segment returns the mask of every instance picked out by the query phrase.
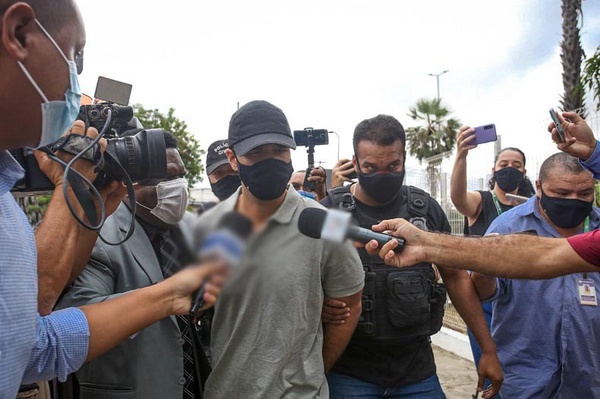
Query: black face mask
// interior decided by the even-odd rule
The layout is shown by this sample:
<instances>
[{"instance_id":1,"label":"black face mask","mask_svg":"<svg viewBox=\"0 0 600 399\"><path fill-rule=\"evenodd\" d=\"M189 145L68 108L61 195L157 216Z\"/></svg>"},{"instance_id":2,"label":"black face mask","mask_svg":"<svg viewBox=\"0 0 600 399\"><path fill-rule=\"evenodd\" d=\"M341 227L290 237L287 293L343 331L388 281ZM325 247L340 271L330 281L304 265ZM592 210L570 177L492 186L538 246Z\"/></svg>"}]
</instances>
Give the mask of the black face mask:
<instances>
[{"instance_id":1,"label":"black face mask","mask_svg":"<svg viewBox=\"0 0 600 399\"><path fill-rule=\"evenodd\" d=\"M592 203L577 199L571 199L547 196L542 189L542 195L540 201L540 205L546 214L555 225L562 228L573 228L581 224L592 211Z\"/></svg>"},{"instance_id":2,"label":"black face mask","mask_svg":"<svg viewBox=\"0 0 600 399\"><path fill-rule=\"evenodd\" d=\"M366 174L359 171L358 176L359 184L369 197L381 204L387 204L396 198L399 194L405 175L405 171L399 172L377 172Z\"/></svg>"},{"instance_id":3,"label":"black face mask","mask_svg":"<svg viewBox=\"0 0 600 399\"><path fill-rule=\"evenodd\" d=\"M233 194L241 185L241 181L239 175L229 175L222 178L216 183L210 183L213 194L221 201L225 200Z\"/></svg>"},{"instance_id":4,"label":"black face mask","mask_svg":"<svg viewBox=\"0 0 600 399\"><path fill-rule=\"evenodd\" d=\"M270 158L256 163L250 167L242 164L238 161L240 176L242 182L255 197L261 200L273 200L279 198L285 191L293 172L293 167L291 162L287 163L277 159Z\"/></svg>"},{"instance_id":5,"label":"black face mask","mask_svg":"<svg viewBox=\"0 0 600 399\"><path fill-rule=\"evenodd\" d=\"M518 188L524 178L524 174L519 170L515 168L511 167L505 167L505 168L498 170L494 172L494 180L498 185L501 190L507 193L512 192Z\"/></svg>"}]
</instances>

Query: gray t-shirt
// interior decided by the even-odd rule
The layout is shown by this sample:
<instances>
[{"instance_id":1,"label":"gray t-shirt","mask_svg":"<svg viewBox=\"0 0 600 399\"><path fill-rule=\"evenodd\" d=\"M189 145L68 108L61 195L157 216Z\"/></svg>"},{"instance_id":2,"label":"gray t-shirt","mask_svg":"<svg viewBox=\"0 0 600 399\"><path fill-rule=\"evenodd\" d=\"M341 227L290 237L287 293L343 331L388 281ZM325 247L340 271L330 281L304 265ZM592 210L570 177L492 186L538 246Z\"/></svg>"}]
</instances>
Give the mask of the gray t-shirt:
<instances>
[{"instance_id":1,"label":"gray t-shirt","mask_svg":"<svg viewBox=\"0 0 600 399\"><path fill-rule=\"evenodd\" d=\"M356 251L350 243L336 244L303 236L297 228L298 215L305 207L322 207L316 201L302 198L290 187L283 203L267 223L266 227L249 241L244 259L235 269L223 290L216 306L212 329L213 371L206 384L205 395L206 399L328 398L329 394L324 372L322 353L323 339L321 313L324 296L339 298L352 295L360 291L364 284L364 272ZM198 231L200 240L215 225L223 214L234 209L240 191L205 214L198 220Z\"/></svg>"}]
</instances>

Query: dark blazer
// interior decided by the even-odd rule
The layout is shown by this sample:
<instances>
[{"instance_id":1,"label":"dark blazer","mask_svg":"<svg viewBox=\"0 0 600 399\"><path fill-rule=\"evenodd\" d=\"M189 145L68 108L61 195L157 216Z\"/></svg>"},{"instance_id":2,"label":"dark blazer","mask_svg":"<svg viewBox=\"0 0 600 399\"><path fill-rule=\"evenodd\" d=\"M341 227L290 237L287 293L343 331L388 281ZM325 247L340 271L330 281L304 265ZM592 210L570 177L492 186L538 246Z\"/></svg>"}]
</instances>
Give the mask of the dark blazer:
<instances>
[{"instance_id":1,"label":"dark blazer","mask_svg":"<svg viewBox=\"0 0 600 399\"><path fill-rule=\"evenodd\" d=\"M77 373L81 399L124 399L133 398L156 399L182 399L183 363L182 345L183 340L175 317L171 316L153 324L98 358L84 365ZM126 292L151 285L163 280L160 265L147 235L141 225L136 221L134 233L124 244L117 246L110 246L98 239L87 266L61 300L57 307L62 308L100 302L119 296ZM125 235L131 220L131 211L122 203L116 211L106 221L101 232L102 236L110 242L120 241ZM189 246L193 245L192 230L195 217L187 213L179 226L186 242L180 244ZM114 314L117 318L127 319L128 314Z\"/></svg>"}]
</instances>

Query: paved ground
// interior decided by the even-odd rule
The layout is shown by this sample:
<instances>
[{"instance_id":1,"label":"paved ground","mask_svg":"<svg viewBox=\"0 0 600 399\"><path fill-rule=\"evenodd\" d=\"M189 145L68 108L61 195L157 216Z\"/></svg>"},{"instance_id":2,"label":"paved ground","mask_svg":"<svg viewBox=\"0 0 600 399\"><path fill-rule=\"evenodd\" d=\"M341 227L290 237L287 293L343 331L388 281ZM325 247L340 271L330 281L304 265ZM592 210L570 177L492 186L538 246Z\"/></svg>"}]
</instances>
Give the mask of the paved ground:
<instances>
[{"instance_id":1,"label":"paved ground","mask_svg":"<svg viewBox=\"0 0 600 399\"><path fill-rule=\"evenodd\" d=\"M475 392L477 381L477 376L475 367L473 363L435 346L433 346L438 375L448 399L470 399Z\"/></svg>"}]
</instances>

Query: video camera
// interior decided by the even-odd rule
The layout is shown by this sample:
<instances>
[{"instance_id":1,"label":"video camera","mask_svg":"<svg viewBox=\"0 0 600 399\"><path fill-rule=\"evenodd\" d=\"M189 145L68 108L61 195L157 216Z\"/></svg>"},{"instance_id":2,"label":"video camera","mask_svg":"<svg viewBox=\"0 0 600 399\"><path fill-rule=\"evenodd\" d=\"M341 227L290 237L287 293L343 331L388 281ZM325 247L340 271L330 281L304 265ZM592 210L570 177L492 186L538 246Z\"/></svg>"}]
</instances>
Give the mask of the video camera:
<instances>
[{"instance_id":1,"label":"video camera","mask_svg":"<svg viewBox=\"0 0 600 399\"><path fill-rule=\"evenodd\" d=\"M78 119L85 122L86 128L93 127L100 132L105 131L103 136L107 141L107 147L96 165L97 176L93 183L96 188L101 188L113 181L124 181L128 175L132 182L151 183L155 184L167 177L166 158L166 148L163 129L143 129L135 117L132 107L118 105L115 101L81 106ZM52 192L55 187L39 168L31 149L20 149L10 151L25 170L25 176L11 189L16 196L26 196ZM95 98L107 98L128 104L131 86L123 83L99 77ZM52 153L58 149L60 141L45 148L45 152ZM85 148L80 145L79 152ZM108 122L109 112L112 116Z\"/></svg>"},{"instance_id":2,"label":"video camera","mask_svg":"<svg viewBox=\"0 0 600 399\"><path fill-rule=\"evenodd\" d=\"M294 136L294 140L297 146L302 146L307 147L308 159L308 167L306 171L303 186L309 190L314 192L315 183L308 180L311 172L314 167L314 147L317 145L325 145L329 144L329 133L327 129L315 129L308 127L303 130L296 130L293 132Z\"/></svg>"}]
</instances>

